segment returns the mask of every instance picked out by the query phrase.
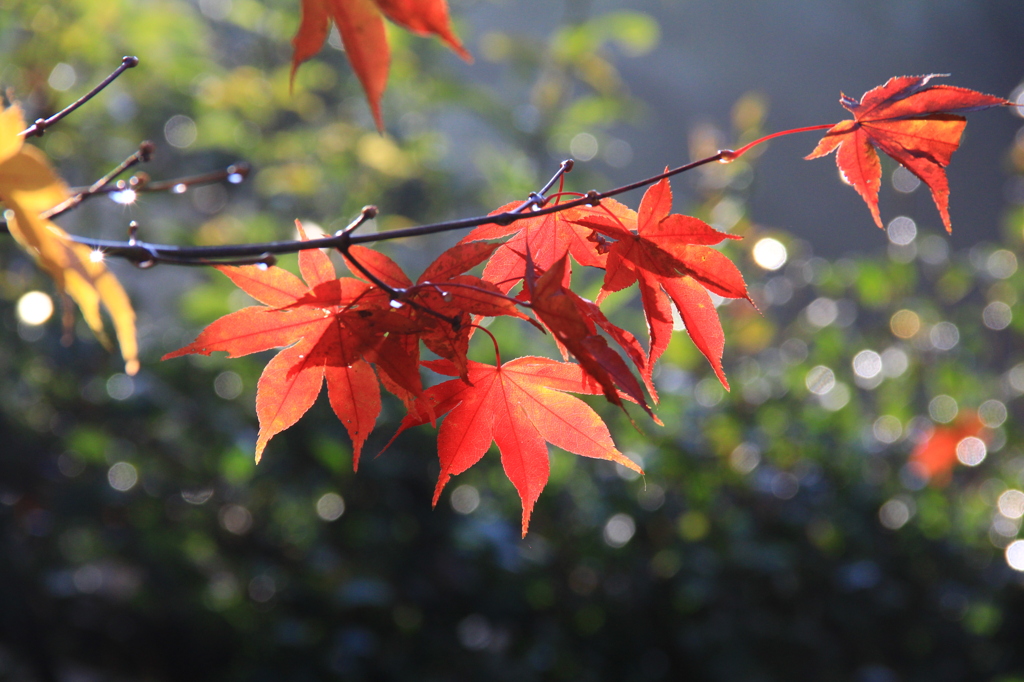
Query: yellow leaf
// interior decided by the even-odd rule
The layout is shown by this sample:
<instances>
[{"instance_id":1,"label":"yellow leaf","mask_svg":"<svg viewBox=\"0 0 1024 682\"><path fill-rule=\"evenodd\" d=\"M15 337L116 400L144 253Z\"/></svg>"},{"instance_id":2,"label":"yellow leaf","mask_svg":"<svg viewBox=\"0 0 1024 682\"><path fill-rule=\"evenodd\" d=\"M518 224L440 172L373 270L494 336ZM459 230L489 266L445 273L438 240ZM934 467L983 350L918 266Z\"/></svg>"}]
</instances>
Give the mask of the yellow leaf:
<instances>
[{"instance_id":1,"label":"yellow leaf","mask_svg":"<svg viewBox=\"0 0 1024 682\"><path fill-rule=\"evenodd\" d=\"M39 215L69 198L69 192L62 180L51 169L43 153L34 147L24 146L19 133L25 126L18 106L0 111L0 199L8 210L6 214L9 231L15 239L55 281L59 290L68 294L78 305L87 324L102 342L108 344L100 311L101 303L111 316L128 374L135 374L139 367L134 311L126 293L112 273L108 271L101 258L95 258L90 248L72 241L62 229Z\"/></svg>"},{"instance_id":2,"label":"yellow leaf","mask_svg":"<svg viewBox=\"0 0 1024 682\"><path fill-rule=\"evenodd\" d=\"M22 148L23 141L19 134L25 127L20 107L13 106L4 110L0 110L0 164L14 155Z\"/></svg>"},{"instance_id":3,"label":"yellow leaf","mask_svg":"<svg viewBox=\"0 0 1024 682\"><path fill-rule=\"evenodd\" d=\"M70 198L70 192L65 184L51 169L44 153L36 147L23 146L18 152L0 164L0 192L5 191L16 197L16 201L26 210L37 214L52 208Z\"/></svg>"}]
</instances>

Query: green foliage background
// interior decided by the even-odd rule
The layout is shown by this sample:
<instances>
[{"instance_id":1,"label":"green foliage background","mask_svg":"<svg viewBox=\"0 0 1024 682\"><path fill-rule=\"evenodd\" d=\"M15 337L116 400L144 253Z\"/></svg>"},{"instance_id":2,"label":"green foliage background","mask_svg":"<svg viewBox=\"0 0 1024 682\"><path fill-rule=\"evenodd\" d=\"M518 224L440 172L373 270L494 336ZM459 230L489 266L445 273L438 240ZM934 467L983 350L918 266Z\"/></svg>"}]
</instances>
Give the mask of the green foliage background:
<instances>
[{"instance_id":1,"label":"green foliage background","mask_svg":"<svg viewBox=\"0 0 1024 682\"><path fill-rule=\"evenodd\" d=\"M558 452L526 540L518 540L518 499L493 456L455 481L434 511L428 506L437 468L432 431L416 431L352 474L347 436L325 403L272 442L260 467L253 465L255 382L267 358L158 360L216 317L248 303L219 274L164 268L137 273L115 263L139 307L144 370L132 380L83 330L65 347L57 318L38 329L19 322L14 307L22 293L51 286L6 239L0 248L0 680L492 679L497 680L905 680L1020 679L1021 580L1002 555L1021 525L996 509L1000 494L1024 485L1018 397L1024 390L1020 315L999 331L983 325L987 305L1000 301L1015 311L1024 280L1016 265L1024 222L1020 209L1006 209L1005 242L949 253L944 236L926 233L876 259L825 261L801 240L757 224L744 205L757 171L745 162L707 169L677 190L677 207L748 237L729 251L747 275L761 312L739 302L722 306L732 393L725 395L683 333L672 343L659 376L663 429L642 421L641 432L603 406L621 448L642 461L647 478ZM33 117L53 112L107 73L123 54L139 54L143 64L39 141L70 183L87 184L148 138L158 142L159 156L145 170L158 180L247 161L255 168L250 183L145 197L127 207L97 198L61 221L70 233L117 238L135 218L147 240L210 244L288 238L296 217L336 230L369 202L382 208L377 230L484 212L537 188L576 143L612 150L623 128L643 123L643 103L632 98L616 66L658 43L658 25L640 13L570 17L541 40L495 30L467 38L483 69L501 73L501 88L477 81L441 45L393 30L395 60L384 109L390 134L379 137L341 53L330 47L299 71L294 94L288 89L289 45L298 9L284 0L173 0L41 3L15 0L0 21L0 81ZM905 464L930 425L929 404L938 394L953 397L963 413L998 400L1009 418L989 418L989 455L978 467L955 466L949 485L926 485ZM747 141L760 133L766 102L753 94L738 100L731 123L690 132L696 157L713 138ZM876 385L855 376L850 360L866 348L907 361ZM497 325L504 355L554 352L547 341L520 327ZM749 250L764 235L786 243L790 261L776 273L757 268ZM386 247L413 273L455 237ZM608 186L604 176L619 163L606 154L572 172L572 189ZM895 336L889 321L899 309L917 313L922 330L907 340ZM619 320L642 333L636 301L620 295L607 302ZM808 375L818 365L831 369L838 386L821 398L809 390ZM378 450L396 426L400 406L391 402L368 451ZM955 324L959 342L941 351L931 332L940 321ZM910 517L895 529L882 524L881 508L896 501ZM324 512L328 493L345 500L340 519ZM1004 160L1012 174L1024 169L1019 143ZM508 89L522 93L521 106L507 107Z\"/></svg>"}]
</instances>

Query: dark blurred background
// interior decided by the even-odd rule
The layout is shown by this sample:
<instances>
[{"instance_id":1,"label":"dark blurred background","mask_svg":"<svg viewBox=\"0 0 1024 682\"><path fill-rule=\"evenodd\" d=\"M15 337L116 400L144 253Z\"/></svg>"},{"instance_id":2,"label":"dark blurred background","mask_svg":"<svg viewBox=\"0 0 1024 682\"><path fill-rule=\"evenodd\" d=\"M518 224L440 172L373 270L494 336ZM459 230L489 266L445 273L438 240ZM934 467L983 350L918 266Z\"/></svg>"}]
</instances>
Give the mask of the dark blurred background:
<instances>
[{"instance_id":1,"label":"dark blurred background","mask_svg":"<svg viewBox=\"0 0 1024 682\"><path fill-rule=\"evenodd\" d=\"M524 540L519 539L519 502L494 453L450 483L435 510L429 506L437 469L433 430L417 428L376 459L403 412L390 400L356 475L345 431L324 402L271 443L260 466L253 464L255 382L269 357L160 359L218 316L252 303L216 272L111 263L138 307L144 369L131 378L82 326L64 347L59 313L39 321L39 293L55 299L51 283L6 239L0 248L0 680L663 680L1022 681L1024 460L1021 438L1024 315L1014 315L1024 284L1017 266L1024 234L1024 137L1012 112L974 113L951 169L953 238L945 236L927 191L886 164L880 232L830 160L801 161L817 141L813 134L779 140L739 161L675 180L677 208L746 238L729 246L761 310L736 302L721 305L731 392L726 395L683 331L672 342L658 377L663 429L635 415L640 428L596 400L622 450L642 464L647 476L553 450L552 475ZM298 3L282 0L172 0L53 3L13 0L0 16L0 83L33 119L67 105L131 53L143 64L37 142L72 185L91 182L149 138L159 149L145 171L158 180L249 162L250 180L122 201L92 200L60 221L73 234L120 238L135 219L145 240L210 244L290 238L294 218L337 230L369 202L382 207L377 230L485 212L539 187L566 155L581 161L566 185L575 191L611 187L777 130L845 119L838 92L855 96L895 75L951 72L949 83L1008 97L1020 93L1022 16L1015 2L515 2L451 0L456 28L477 61L468 67L434 41L391 31L394 60L384 107L387 135L378 135L342 52L331 46L301 68L289 93L290 40L298 21ZM453 237L385 247L413 276ZM495 323L505 356L555 351L534 332ZM608 315L642 336L644 322L632 298L610 297Z\"/></svg>"}]
</instances>

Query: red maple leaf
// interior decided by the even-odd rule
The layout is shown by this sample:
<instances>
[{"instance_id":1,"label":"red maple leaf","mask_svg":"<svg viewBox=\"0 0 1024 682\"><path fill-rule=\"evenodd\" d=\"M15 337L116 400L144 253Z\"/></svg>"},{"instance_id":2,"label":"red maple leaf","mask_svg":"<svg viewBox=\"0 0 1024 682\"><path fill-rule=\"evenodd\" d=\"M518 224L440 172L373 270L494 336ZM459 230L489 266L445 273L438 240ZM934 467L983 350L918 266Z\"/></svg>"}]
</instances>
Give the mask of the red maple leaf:
<instances>
[{"instance_id":1,"label":"red maple leaf","mask_svg":"<svg viewBox=\"0 0 1024 682\"><path fill-rule=\"evenodd\" d=\"M542 271L547 271L568 252L582 266L603 268L607 257L599 251L596 244L588 239L592 231L574 224L574 219L596 214L607 215L601 208L585 206L560 212L525 218L506 225L491 223L475 228L459 242L464 243L513 236L498 248L485 267L483 274L485 280L495 283L502 292L508 292L523 278L526 271L525 255L529 250L535 267ZM516 202L505 205L491 214L499 214L512 211L522 203Z\"/></svg>"},{"instance_id":2,"label":"red maple leaf","mask_svg":"<svg viewBox=\"0 0 1024 682\"><path fill-rule=\"evenodd\" d=\"M348 58L364 89L378 130L384 130L380 104L386 85L390 61L390 54L385 31L384 16L415 33L423 35L437 35L454 51L467 62L472 62L472 58L451 30L446 0L302 0L302 12L300 24L293 39L292 80L299 65L317 53L328 36L331 20L337 25Z\"/></svg>"},{"instance_id":3,"label":"red maple leaf","mask_svg":"<svg viewBox=\"0 0 1024 682\"><path fill-rule=\"evenodd\" d=\"M437 445L441 469L433 500L435 505L449 477L462 473L479 461L493 442L497 444L505 472L517 490L522 502L522 532L525 537L534 505L549 477L548 443L574 454L613 461L641 473L641 469L616 449L606 425L587 403L565 392L595 394L594 384L579 365L538 357L522 357L497 366L469 362L469 382L456 378L427 389L403 421L395 435L415 426L430 422L434 415L446 415L439 429ZM441 375L456 376L459 370L447 359L422 363Z\"/></svg>"},{"instance_id":4,"label":"red maple leaf","mask_svg":"<svg viewBox=\"0 0 1024 682\"><path fill-rule=\"evenodd\" d=\"M645 359L637 341L633 335L611 324L596 305L575 294L566 284L567 277L568 255L564 255L552 268L538 277L533 272L531 253L527 252L526 292L529 296L531 306L537 316L551 331L561 348L576 357L584 371L601 389L607 400L623 408L620 396L639 404L660 424L647 404L642 389L624 361L597 332L598 324L623 347L643 373ZM653 397L653 385L648 384Z\"/></svg>"},{"instance_id":5,"label":"red maple leaf","mask_svg":"<svg viewBox=\"0 0 1024 682\"><path fill-rule=\"evenodd\" d=\"M949 188L945 172L954 151L958 148L966 120L957 114L1011 103L1004 99L963 88L929 83L936 75L912 77L897 77L865 93L860 102L843 94L839 102L854 115L854 119L843 121L830 128L807 159L818 158L838 149L836 159L840 172L864 199L878 227L883 227L878 208L881 168L876 149L880 149L912 172L928 186L947 231L952 231L948 210Z\"/></svg>"},{"instance_id":6,"label":"red maple leaf","mask_svg":"<svg viewBox=\"0 0 1024 682\"><path fill-rule=\"evenodd\" d=\"M668 346L673 328L672 304L678 310L691 338L711 364L723 385L728 387L721 361L724 349L724 336L719 317L707 290L728 298L749 298L743 277L734 264L711 245L737 237L716 230L697 218L671 213L672 196L669 181L665 178L646 191L638 212L634 212L609 199L602 200L602 206L610 205L611 212L574 218L576 223L615 241L603 244L608 253L604 283L599 301L608 293L622 290L638 282L650 335L650 345L644 371L645 381L650 382L654 364Z\"/></svg>"},{"instance_id":7,"label":"red maple leaf","mask_svg":"<svg viewBox=\"0 0 1024 682\"><path fill-rule=\"evenodd\" d=\"M299 264L304 282L283 268L251 266L217 268L263 305L248 307L222 317L205 328L193 343L164 356L165 360L188 354L206 354L225 350L231 358L275 348L284 348L266 365L257 385L256 408L260 426L256 449L257 463L271 437L296 423L314 403L326 378L330 404L353 440L353 467L357 468L362 448L381 410L379 384L370 362L376 364L386 385L415 394L421 391L417 360L410 358L401 346L386 344L392 333L408 330L408 323L396 313L380 290L365 282L351 278L337 278L329 258L318 249L300 251Z\"/></svg>"}]
</instances>

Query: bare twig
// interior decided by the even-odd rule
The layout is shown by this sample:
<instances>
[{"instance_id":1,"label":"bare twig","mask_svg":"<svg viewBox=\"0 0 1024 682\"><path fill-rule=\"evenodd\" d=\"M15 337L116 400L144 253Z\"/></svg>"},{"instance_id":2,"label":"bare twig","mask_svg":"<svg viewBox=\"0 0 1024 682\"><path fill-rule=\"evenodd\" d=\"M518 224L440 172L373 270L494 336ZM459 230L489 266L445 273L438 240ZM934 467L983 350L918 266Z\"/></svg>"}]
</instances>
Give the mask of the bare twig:
<instances>
[{"instance_id":1,"label":"bare twig","mask_svg":"<svg viewBox=\"0 0 1024 682\"><path fill-rule=\"evenodd\" d=\"M93 196L109 194L130 190L138 194L144 193L167 192L181 194L191 187L227 181L232 184L238 184L248 177L250 166L243 162L238 162L218 171L154 182L144 173L134 175L126 181L112 182L114 178L138 163L148 161L155 147L149 142L142 142L139 150L106 175L87 187L72 189L72 197L42 214L45 219L54 218L76 208L86 199ZM6 221L0 218L0 233L8 231ZM177 262L183 265L208 265L212 262L197 262L193 263ZM265 262L265 258L257 258L254 263ZM167 259L162 262L171 262L176 259ZM226 264L219 261L215 264Z\"/></svg>"},{"instance_id":2,"label":"bare twig","mask_svg":"<svg viewBox=\"0 0 1024 682\"><path fill-rule=\"evenodd\" d=\"M189 188L194 186L219 183L226 181L231 184L238 184L248 177L251 170L249 164L242 162L236 162L221 170L190 176L155 182L147 182L135 191L142 192L163 192L168 191L175 194L182 194Z\"/></svg>"},{"instance_id":3,"label":"bare twig","mask_svg":"<svg viewBox=\"0 0 1024 682\"><path fill-rule=\"evenodd\" d=\"M138 150L123 161L116 167L88 187L75 193L63 202L42 213L41 216L46 219L51 219L63 214L75 208L85 200L99 193L122 190L126 187L110 188L110 182L129 169L142 162L148 162L155 150L155 146L152 142L144 141L139 146Z\"/></svg>"},{"instance_id":4,"label":"bare twig","mask_svg":"<svg viewBox=\"0 0 1024 682\"><path fill-rule=\"evenodd\" d=\"M239 184L247 178L251 170L249 164L242 162L237 162L221 170L194 175L158 181L152 181L146 174L136 175L129 178L125 187L109 184L91 193L94 194L109 194L121 191L125 189L131 189L137 193L146 193L169 192L175 194L183 194L191 187L227 181L231 184ZM73 188L71 192L76 193L83 192L87 188Z\"/></svg>"},{"instance_id":5,"label":"bare twig","mask_svg":"<svg viewBox=\"0 0 1024 682\"><path fill-rule=\"evenodd\" d=\"M19 134L24 137L42 136L45 130L79 108L104 89L125 71L138 65L139 61L138 57L132 56L124 56L119 66L108 76L82 97L61 111L46 119L40 118Z\"/></svg>"},{"instance_id":6,"label":"bare twig","mask_svg":"<svg viewBox=\"0 0 1024 682\"><path fill-rule=\"evenodd\" d=\"M522 213L530 209L543 207L548 201L546 194L559 180L563 179L564 175L572 170L575 163L573 159L566 159L561 162L559 169L544 186L543 188L536 192L531 193L528 200L513 210L512 213Z\"/></svg>"},{"instance_id":7,"label":"bare twig","mask_svg":"<svg viewBox=\"0 0 1024 682\"><path fill-rule=\"evenodd\" d=\"M351 234L364 223L376 217L378 210L376 206L369 205L363 207L359 216L334 235L342 240L335 247L350 265L360 272L366 279L387 293L392 300L397 300L405 293L405 289L396 289L381 280L353 257L349 250L351 243Z\"/></svg>"}]
</instances>

